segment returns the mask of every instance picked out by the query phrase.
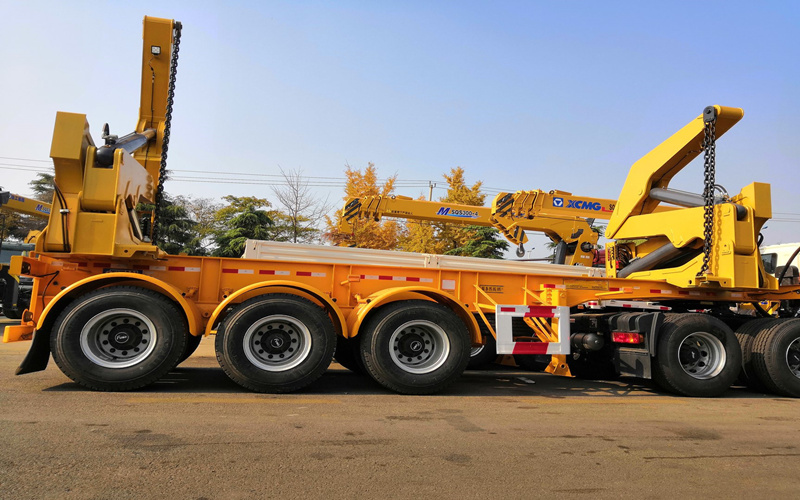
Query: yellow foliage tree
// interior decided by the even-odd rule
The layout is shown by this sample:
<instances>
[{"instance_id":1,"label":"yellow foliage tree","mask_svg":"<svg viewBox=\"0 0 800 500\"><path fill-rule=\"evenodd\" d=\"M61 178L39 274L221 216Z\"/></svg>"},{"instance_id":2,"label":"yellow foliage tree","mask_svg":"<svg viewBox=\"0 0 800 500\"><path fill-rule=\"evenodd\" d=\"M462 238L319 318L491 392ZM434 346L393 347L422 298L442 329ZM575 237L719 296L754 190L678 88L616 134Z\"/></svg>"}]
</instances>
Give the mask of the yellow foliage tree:
<instances>
[{"instance_id":1,"label":"yellow foliage tree","mask_svg":"<svg viewBox=\"0 0 800 500\"><path fill-rule=\"evenodd\" d=\"M383 249L389 250L397 248L403 234L403 228L397 221L391 220L377 222L372 220L359 222L353 235L340 232L339 227L342 216L340 210L333 218L326 216L326 228L325 239L338 246L355 246L360 248ZM379 195L386 196L393 194L396 175L388 178L379 186L376 166L371 161L363 172L358 169L354 169L347 165L345 172L346 178L345 195L344 200L354 197L373 196Z\"/></svg>"},{"instance_id":2,"label":"yellow foliage tree","mask_svg":"<svg viewBox=\"0 0 800 500\"><path fill-rule=\"evenodd\" d=\"M407 251L425 253L443 254L456 248L462 247L474 236L471 231L466 231L463 225L458 224L436 223L409 221L407 234L402 243L403 249ZM481 193L482 182L478 181L471 186L467 185L464 176L464 169L460 167L451 168L450 173L443 176L448 185L447 195L438 200L443 202L477 206L482 206L485 201L485 194Z\"/></svg>"}]
</instances>

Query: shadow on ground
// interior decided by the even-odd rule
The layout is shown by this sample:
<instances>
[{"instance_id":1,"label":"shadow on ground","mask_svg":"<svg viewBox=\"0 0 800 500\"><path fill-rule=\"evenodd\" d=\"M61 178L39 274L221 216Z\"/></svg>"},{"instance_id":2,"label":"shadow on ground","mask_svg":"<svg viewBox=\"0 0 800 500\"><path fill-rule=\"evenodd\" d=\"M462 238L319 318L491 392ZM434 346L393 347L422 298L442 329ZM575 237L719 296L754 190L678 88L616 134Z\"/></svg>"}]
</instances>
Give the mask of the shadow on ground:
<instances>
[{"instance_id":1,"label":"shadow on ground","mask_svg":"<svg viewBox=\"0 0 800 500\"><path fill-rule=\"evenodd\" d=\"M534 396L558 399L573 396L623 397L634 395L640 397L671 395L656 388L651 382L635 379L622 379L614 381L586 380L524 371L499 365L495 365L488 369L465 372L461 379L436 396L441 397L527 397ZM219 367L197 366L197 360L190 360L187 366L180 366L156 383L133 393L156 394L160 393L207 394L253 394L229 379ZM292 394L319 395L393 395L394 393L382 387L370 378L350 371L333 363L326 373L309 387ZM725 397L744 398L769 398L774 396L755 393L741 387L734 387L726 393ZM59 392L86 391L84 387L74 383L63 383L44 390Z\"/></svg>"}]
</instances>

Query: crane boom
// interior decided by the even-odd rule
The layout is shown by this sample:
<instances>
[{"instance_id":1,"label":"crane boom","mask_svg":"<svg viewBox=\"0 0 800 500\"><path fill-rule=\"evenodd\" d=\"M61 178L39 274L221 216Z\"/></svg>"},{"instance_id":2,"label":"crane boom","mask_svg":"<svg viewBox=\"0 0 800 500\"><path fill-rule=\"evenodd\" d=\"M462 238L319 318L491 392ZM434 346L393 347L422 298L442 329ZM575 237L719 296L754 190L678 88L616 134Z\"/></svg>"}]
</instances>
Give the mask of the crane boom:
<instances>
[{"instance_id":1,"label":"crane boom","mask_svg":"<svg viewBox=\"0 0 800 500\"><path fill-rule=\"evenodd\" d=\"M0 190L0 209L42 218L49 218L51 210L51 205L42 201L25 197L5 191Z\"/></svg>"},{"instance_id":2,"label":"crane boom","mask_svg":"<svg viewBox=\"0 0 800 500\"><path fill-rule=\"evenodd\" d=\"M586 219L568 213L562 214L555 208L550 213L533 216L533 211L526 212L530 217L515 219L509 210L495 212L496 198L492 207L466 205L444 202L418 200L405 196L377 196L350 198L346 203L342 213L339 232L352 235L359 220L379 220L384 217L389 217L413 220L493 227L499 230L510 242L521 247L528 240L525 231L543 232L556 244L556 263L566 263L591 267L598 236Z\"/></svg>"}]
</instances>

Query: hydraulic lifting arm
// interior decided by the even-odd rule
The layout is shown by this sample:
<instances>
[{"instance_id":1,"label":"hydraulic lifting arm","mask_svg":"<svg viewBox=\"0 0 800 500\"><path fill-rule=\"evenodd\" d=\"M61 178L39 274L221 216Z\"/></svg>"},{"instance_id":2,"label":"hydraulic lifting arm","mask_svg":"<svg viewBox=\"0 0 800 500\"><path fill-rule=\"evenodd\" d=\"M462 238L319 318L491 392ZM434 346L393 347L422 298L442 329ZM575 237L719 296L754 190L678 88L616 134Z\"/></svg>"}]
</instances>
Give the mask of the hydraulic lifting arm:
<instances>
[{"instance_id":1,"label":"hydraulic lifting arm","mask_svg":"<svg viewBox=\"0 0 800 500\"><path fill-rule=\"evenodd\" d=\"M715 195L715 190L721 190L714 182L714 141L743 117L742 109L710 105L703 113L634 164L631 168L607 228L606 236L618 240L607 246L607 269L609 277L661 279L680 287L711 286L726 288L760 288L777 289L777 282L763 270L758 249L758 235L763 225L771 216L770 186L763 183L751 183L735 196ZM669 189L669 181L703 151L707 152L705 165L706 183L704 195L695 194ZM659 211L661 202L681 207L666 211Z\"/></svg>"},{"instance_id":2,"label":"hydraulic lifting arm","mask_svg":"<svg viewBox=\"0 0 800 500\"><path fill-rule=\"evenodd\" d=\"M145 254L158 255L158 250L141 231L135 207L140 203L158 203L162 168L162 154L168 138L169 104L174 83L175 51L181 25L171 20L145 17L143 35L142 80L139 116L135 131L123 137L109 135L107 125L102 132L106 145L95 147L85 115L61 112L57 114L51 152L55 168L56 181L54 203L48 226L37 245L37 251L95 256L131 257Z\"/></svg>"},{"instance_id":3,"label":"hydraulic lifting arm","mask_svg":"<svg viewBox=\"0 0 800 500\"><path fill-rule=\"evenodd\" d=\"M494 208L441 202L418 200L403 196L367 196L348 200L343 210L339 231L346 234L352 234L358 221L367 219L380 220L383 216L413 220L493 227L499 230L510 242L521 247L528 240L525 231L543 232L558 245L556 249L556 262L591 266L598 238L598 234L592 230L589 222L581 217L569 214L559 215L556 208L553 213L535 217L515 219L508 210L500 211L495 217Z\"/></svg>"}]
</instances>

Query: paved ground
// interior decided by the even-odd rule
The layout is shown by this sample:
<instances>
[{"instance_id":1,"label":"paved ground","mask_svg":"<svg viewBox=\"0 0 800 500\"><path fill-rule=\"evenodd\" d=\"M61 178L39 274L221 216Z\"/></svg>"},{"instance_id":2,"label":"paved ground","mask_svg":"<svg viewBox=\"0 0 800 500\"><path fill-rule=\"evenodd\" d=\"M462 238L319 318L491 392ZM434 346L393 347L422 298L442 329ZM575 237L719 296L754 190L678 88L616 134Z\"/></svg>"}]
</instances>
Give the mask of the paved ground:
<instances>
[{"instance_id":1,"label":"paved ground","mask_svg":"<svg viewBox=\"0 0 800 500\"><path fill-rule=\"evenodd\" d=\"M60 373L52 362L45 372L16 377L12 373L28 348L27 343L0 344L0 499L51 498L455 498L531 498L563 494L573 498L724 498L797 498L800 487L800 400L785 399L734 389L720 399L693 399L668 396L641 385L582 381L500 368L468 373L447 394L425 397L398 396L336 365L306 392L290 395L258 395L241 390L224 376L213 356L213 342L205 340L192 358L156 386L132 393L96 393L83 390Z\"/></svg>"}]
</instances>

